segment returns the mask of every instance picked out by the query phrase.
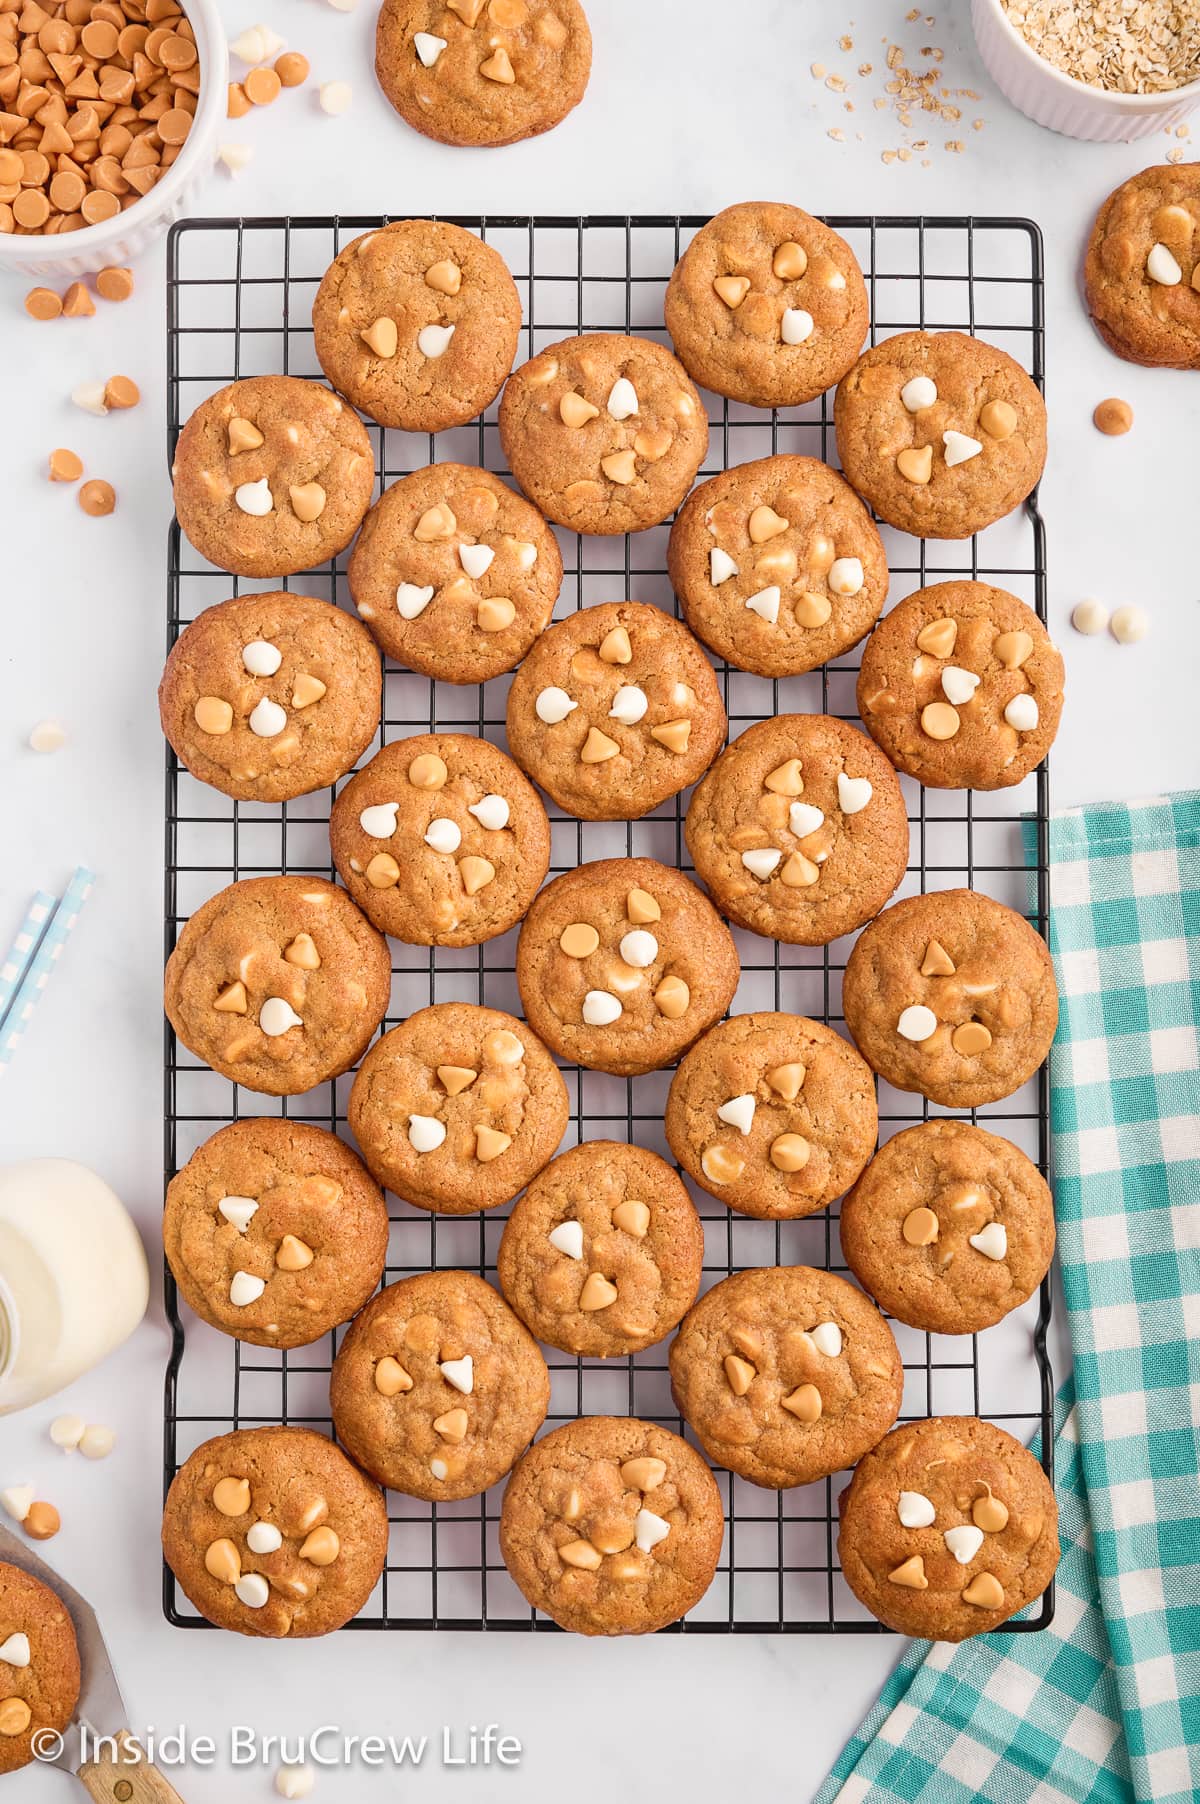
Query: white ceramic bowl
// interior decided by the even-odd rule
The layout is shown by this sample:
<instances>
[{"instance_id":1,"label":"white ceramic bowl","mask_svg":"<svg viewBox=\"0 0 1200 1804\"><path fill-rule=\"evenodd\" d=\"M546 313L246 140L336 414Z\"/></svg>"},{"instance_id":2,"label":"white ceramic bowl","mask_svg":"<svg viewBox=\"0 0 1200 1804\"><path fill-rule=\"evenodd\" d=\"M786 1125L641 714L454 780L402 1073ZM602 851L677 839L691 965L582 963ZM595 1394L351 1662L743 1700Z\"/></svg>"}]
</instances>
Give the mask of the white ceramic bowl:
<instances>
[{"instance_id":1,"label":"white ceramic bowl","mask_svg":"<svg viewBox=\"0 0 1200 1804\"><path fill-rule=\"evenodd\" d=\"M110 265L125 265L141 255L190 205L213 166L218 137L227 106L228 46L215 0L184 0L184 10L194 30L202 79L194 122L177 159L153 189L133 206L102 223L62 235L0 233L0 270L23 276L78 277Z\"/></svg>"},{"instance_id":2,"label":"white ceramic bowl","mask_svg":"<svg viewBox=\"0 0 1200 1804\"><path fill-rule=\"evenodd\" d=\"M1067 76L1038 54L1008 20L1001 0L972 0L972 22L980 54L993 80L1012 104L1036 123L1077 139L1108 142L1131 141L1180 123L1200 104L1200 80L1162 94L1128 94L1096 88Z\"/></svg>"}]
</instances>

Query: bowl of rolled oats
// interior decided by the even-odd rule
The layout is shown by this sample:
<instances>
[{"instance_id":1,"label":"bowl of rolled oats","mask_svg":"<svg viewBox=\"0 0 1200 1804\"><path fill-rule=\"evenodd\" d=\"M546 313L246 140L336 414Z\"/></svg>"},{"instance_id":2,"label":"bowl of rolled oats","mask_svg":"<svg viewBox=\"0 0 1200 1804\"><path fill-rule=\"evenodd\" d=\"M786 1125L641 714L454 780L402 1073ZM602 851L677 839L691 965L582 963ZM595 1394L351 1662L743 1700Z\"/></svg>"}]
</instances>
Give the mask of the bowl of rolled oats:
<instances>
[{"instance_id":1,"label":"bowl of rolled oats","mask_svg":"<svg viewBox=\"0 0 1200 1804\"><path fill-rule=\"evenodd\" d=\"M1180 125L1200 103L1200 5L1197 0L972 0L972 21L980 53L993 79L1010 102L1035 122L1075 138L1105 142L1127 141ZM1183 160L1180 148L1171 160Z\"/></svg>"}]
</instances>

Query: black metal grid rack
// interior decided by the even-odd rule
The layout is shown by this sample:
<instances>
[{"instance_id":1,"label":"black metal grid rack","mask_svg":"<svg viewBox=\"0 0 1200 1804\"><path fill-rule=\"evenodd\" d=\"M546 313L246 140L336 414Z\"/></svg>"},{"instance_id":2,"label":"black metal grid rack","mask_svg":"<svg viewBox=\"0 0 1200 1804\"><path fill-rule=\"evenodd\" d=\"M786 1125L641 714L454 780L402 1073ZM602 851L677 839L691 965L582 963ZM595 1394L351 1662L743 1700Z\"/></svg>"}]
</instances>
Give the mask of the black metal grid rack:
<instances>
[{"instance_id":1,"label":"black metal grid rack","mask_svg":"<svg viewBox=\"0 0 1200 1804\"><path fill-rule=\"evenodd\" d=\"M338 249L380 218L192 220L172 229L168 254L169 443L200 399L237 376L281 371L319 378L309 321L315 287ZM851 241L869 283L873 339L918 326L976 332L1009 350L1041 383L1044 365L1042 245L1037 226L1021 219L856 216L829 221ZM661 339L664 282L700 217L458 218L493 244L508 261L525 304L521 357L582 330L630 331ZM719 1472L728 1526L715 1584L680 1628L687 1632L883 1632L849 1593L836 1562L837 1497L846 1475L778 1495ZM498 1554L499 1487L467 1503L433 1506L389 1492L390 1546L385 1576L353 1628L553 1629L517 1593ZM287 1354L240 1344L187 1317L168 1272L165 1299L174 1337L165 1387L165 1483L199 1441L235 1426L296 1421L329 1431L328 1376L337 1336ZM167 751L165 945L205 897L241 876L284 870L332 874L327 837L330 791L279 806L237 804L199 783ZM910 869L899 894L969 884L1021 909L1044 934L1048 919L1046 770L1017 788L988 794L928 791L903 779L911 825ZM932 1337L895 1325L907 1372L903 1414L980 1413L1027 1437L1040 1425L1048 1469L1053 1397L1046 1343L1049 1283L1025 1307L981 1337ZM284 1102L242 1090L202 1067L167 1031L165 1049L165 1167L168 1180L210 1133L237 1116L283 1113L344 1131L349 1077ZM917 541L884 528L895 599L928 582L962 575L995 580L1046 613L1044 534L1035 501L970 542ZM480 948L434 952L393 943L393 991L386 1028L427 1002L466 998L518 1011L512 934ZM850 942L805 949L737 933L744 974L733 1009L782 1008L840 1025L840 980ZM582 1413L635 1413L677 1428L662 1345L626 1361L580 1360L548 1349L552 1381L549 1426ZM706 1236L705 1284L745 1266L803 1262L843 1272L835 1208L798 1222L749 1221L696 1192ZM566 574L557 612L628 596L673 609L662 527L621 540L560 535ZM778 449L835 460L830 394L805 407L768 412L709 398L712 443L702 476ZM379 743L418 731L465 729L502 742L506 677L474 689L438 684L389 665ZM386 1281L436 1266L468 1266L491 1278L506 1209L471 1218L433 1217L394 1199ZM567 1068L573 1118L567 1139L625 1136L668 1155L661 1128L669 1071L629 1081ZM687 795L634 823L582 823L552 809L552 874L597 857L646 854L688 870L682 827ZM855 653L807 676L774 682L718 666L733 735L774 711L824 711L855 721ZM427 462L454 459L505 472L492 406L478 422L435 438L371 427L380 487ZM253 586L205 565L172 524L169 541L168 642L205 606ZM1045 1070L1012 1099L971 1114L1049 1167L1048 1086ZM941 1111L879 1084L882 1136ZM347 605L343 559L284 584ZM178 1626L205 1626L164 1569L164 1614ZM1013 1633L1044 1627L1054 1610L1049 1592L1033 1615L1006 1625ZM1021 835L1031 830L1037 857L1027 866Z\"/></svg>"}]
</instances>

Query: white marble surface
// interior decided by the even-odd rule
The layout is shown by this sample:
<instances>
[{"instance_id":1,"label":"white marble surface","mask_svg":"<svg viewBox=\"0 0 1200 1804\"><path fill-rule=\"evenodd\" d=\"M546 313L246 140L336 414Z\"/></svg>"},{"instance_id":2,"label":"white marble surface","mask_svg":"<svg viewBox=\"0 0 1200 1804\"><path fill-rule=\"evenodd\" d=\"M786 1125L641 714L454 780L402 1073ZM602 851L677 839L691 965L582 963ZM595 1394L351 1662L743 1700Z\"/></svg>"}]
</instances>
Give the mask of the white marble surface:
<instances>
[{"instance_id":1,"label":"white marble surface","mask_svg":"<svg viewBox=\"0 0 1200 1804\"><path fill-rule=\"evenodd\" d=\"M391 116L371 79L372 6L344 16L312 0L276 0L267 21L312 57L318 75L353 82L355 105L341 120L321 116L311 90L286 95L270 113L230 123L229 136L255 145L255 162L235 186L218 173L203 198L207 212L706 211L750 196L792 197L816 211L1028 213L1046 232L1051 459L1041 495L1049 530L1052 618L1068 656L1070 704L1055 756L1057 801L1129 796L1198 781L1195 699L1200 588L1194 557L1200 379L1119 364L1091 333L1077 297L1077 260L1089 216L1110 185L1166 152L1165 140L1104 148L1073 144L1029 126L990 89L970 42L964 4L933 26L903 23L904 0L863 0L848 10L773 0L590 0L597 51L589 99L554 135L499 153L456 152L419 140ZM122 1190L150 1236L160 1208L160 1043L161 747L153 698L164 644L163 571L169 499L164 456L162 258L140 267L136 299L84 321L36 325L21 312L21 284L3 286L5 625L0 653L0 928L9 934L35 884L60 885L81 857L102 876L74 946L0 1093L0 1147L6 1157L51 1152L85 1159ZM159 1406L166 1338L157 1301L135 1341L62 1401L120 1429L120 1450L106 1466L64 1461L43 1439L48 1408L0 1423L0 1481L31 1477L61 1505L65 1527L48 1552L99 1606L136 1728L187 1725L222 1741L235 1722L290 1735L328 1721L353 1732L440 1734L442 1724L498 1723L526 1745L521 1774L444 1769L433 1751L415 1778L356 1767L322 1776L316 1797L337 1804L404 1796L652 1801L742 1793L809 1798L898 1653L893 1639L677 1639L606 1646L551 1638L349 1636L289 1648L169 1630L158 1611ZM880 151L901 141L894 120L870 106L878 81L853 81L854 115L807 72L813 60L842 71L882 57L885 30L916 54L924 42L945 47L945 86L978 89L962 126L933 125L932 167L880 163ZM1065 624L1072 604L1084 593L1147 607L1153 635L1138 649L1078 639ZM120 491L113 519L85 521L70 490L44 482L45 453L69 443ZM95 420L70 408L73 384L120 370L136 377L146 398L138 412ZM178 1779L188 1804L267 1796L264 1772L215 1768ZM1116 392L1134 403L1136 430L1121 441L1103 440L1089 425L1094 401ZM22 744L30 725L49 713L64 719L71 741L56 757L36 758ZM69 1781L41 1771L22 1782L30 1802L68 1797ZM255 17L223 0L233 34ZM968 141L961 157L939 149L951 135Z\"/></svg>"}]
</instances>

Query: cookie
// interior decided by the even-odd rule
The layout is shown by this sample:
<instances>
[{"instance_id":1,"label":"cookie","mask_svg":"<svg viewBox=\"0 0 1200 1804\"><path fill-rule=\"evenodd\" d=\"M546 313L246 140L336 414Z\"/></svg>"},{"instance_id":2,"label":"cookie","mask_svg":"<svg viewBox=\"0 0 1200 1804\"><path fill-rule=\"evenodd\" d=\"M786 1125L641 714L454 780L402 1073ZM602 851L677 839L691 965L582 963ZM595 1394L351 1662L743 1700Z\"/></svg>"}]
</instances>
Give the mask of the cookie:
<instances>
[{"instance_id":1,"label":"cookie","mask_svg":"<svg viewBox=\"0 0 1200 1804\"><path fill-rule=\"evenodd\" d=\"M562 560L557 541L538 511L490 472L467 465L443 462L412 473L389 488L368 513L348 564L348 581L355 606L383 651L405 667L443 682L482 683L515 667L550 621L562 581Z\"/></svg>"},{"instance_id":2,"label":"cookie","mask_svg":"<svg viewBox=\"0 0 1200 1804\"><path fill-rule=\"evenodd\" d=\"M357 531L369 504L374 483L374 457L365 426L350 408L322 384L283 375L264 375L238 380L200 402L180 432L172 468L175 511L181 529L197 552L210 563L241 576L280 577L315 568L343 551Z\"/></svg>"},{"instance_id":3,"label":"cookie","mask_svg":"<svg viewBox=\"0 0 1200 1804\"><path fill-rule=\"evenodd\" d=\"M500 255L469 230L440 220L401 220L358 237L341 250L322 278L312 308L315 354L331 384L357 408L382 425L415 432L433 432L464 424L483 412L499 392L515 358L521 322L521 303L513 278Z\"/></svg>"},{"instance_id":4,"label":"cookie","mask_svg":"<svg viewBox=\"0 0 1200 1804\"><path fill-rule=\"evenodd\" d=\"M731 743L693 793L684 829L696 872L721 911L737 925L784 942L820 946L847 934L877 913L901 881L907 867L909 839L905 804L892 766L864 735L830 715L778 715L752 725Z\"/></svg>"},{"instance_id":5,"label":"cookie","mask_svg":"<svg viewBox=\"0 0 1200 1804\"><path fill-rule=\"evenodd\" d=\"M901 1634L953 1643L993 1629L1044 1593L1059 1561L1056 1497L1035 1457L1007 1432L979 1418L946 1416L902 1424L863 1459L839 1499L840 1521L838 1551L844 1576L855 1596L883 1623Z\"/></svg>"},{"instance_id":6,"label":"cookie","mask_svg":"<svg viewBox=\"0 0 1200 1804\"><path fill-rule=\"evenodd\" d=\"M331 1404L337 1433L352 1455L387 1487L432 1502L448 1502L478 1495L507 1473L545 1419L550 1393L549 1371L533 1339L493 1288L472 1272L439 1269L388 1285L355 1319L340 1346L331 1374Z\"/></svg>"},{"instance_id":7,"label":"cookie","mask_svg":"<svg viewBox=\"0 0 1200 1804\"><path fill-rule=\"evenodd\" d=\"M674 268L665 296L665 321L678 355L690 375L704 387L735 400L770 408L798 405L819 396L841 378L856 359L868 331L868 300L862 273L850 246L835 232L798 207L778 202L751 202L733 206L716 215L695 236Z\"/></svg>"},{"instance_id":8,"label":"cookie","mask_svg":"<svg viewBox=\"0 0 1200 1804\"><path fill-rule=\"evenodd\" d=\"M1084 286L1089 311L1100 337L1118 356L1140 365L1200 369L1200 163L1159 165L1139 172L1114 190L1099 209L1090 237L1084 265Z\"/></svg>"},{"instance_id":9,"label":"cookie","mask_svg":"<svg viewBox=\"0 0 1200 1804\"><path fill-rule=\"evenodd\" d=\"M463 1216L510 1201L553 1156L567 1127L569 1113L566 1086L550 1056L524 1022L499 1010L451 1001L422 1009L379 1039L357 1072L348 1102L348 1123L374 1176L403 1200L436 1213Z\"/></svg>"},{"instance_id":10,"label":"cookie","mask_svg":"<svg viewBox=\"0 0 1200 1804\"><path fill-rule=\"evenodd\" d=\"M526 1016L537 1035L564 1061L623 1076L638 1075L670 1064L727 1010L739 982L740 966L731 934L706 898L680 873L649 859L611 859L580 866L555 879L538 895L522 928L517 950L516 975Z\"/></svg>"},{"instance_id":11,"label":"cookie","mask_svg":"<svg viewBox=\"0 0 1200 1804\"><path fill-rule=\"evenodd\" d=\"M498 1282L509 1303L539 1340L573 1354L602 1358L632 1354L665 1338L695 1300L701 1278L705 1241L700 1220L683 1182L663 1159L639 1146L594 1139L560 1154L538 1175L515 1205L503 1232L497 1259Z\"/></svg>"},{"instance_id":12,"label":"cookie","mask_svg":"<svg viewBox=\"0 0 1200 1804\"><path fill-rule=\"evenodd\" d=\"M223 1332L255 1345L289 1348L310 1344L360 1309L382 1277L388 1242L388 1217L382 1193L353 1151L323 1128L285 1118L244 1118L219 1130L200 1147L167 1187L162 1234L167 1261L183 1298L199 1317Z\"/></svg>"},{"instance_id":13,"label":"cookie","mask_svg":"<svg viewBox=\"0 0 1200 1804\"><path fill-rule=\"evenodd\" d=\"M567 1630L589 1635L648 1634L679 1619L703 1597L714 1577L724 1539L723 1507L715 1478L698 1454L682 1439L659 1425L633 1418L582 1417L551 1431L534 1445L517 1466L505 1490L500 1519L500 1549L509 1572L528 1602Z\"/></svg>"},{"instance_id":14,"label":"cookie","mask_svg":"<svg viewBox=\"0 0 1200 1804\"><path fill-rule=\"evenodd\" d=\"M965 1122L938 1118L899 1132L879 1150L841 1206L840 1235L846 1262L860 1283L892 1316L914 1328L937 1334L972 1334L993 1325L1035 1293L1051 1264L1056 1239L1050 1186L1015 1144Z\"/></svg>"},{"instance_id":15,"label":"cookie","mask_svg":"<svg viewBox=\"0 0 1200 1804\"><path fill-rule=\"evenodd\" d=\"M1023 503L1039 481L1046 459L1046 410L1041 394L1024 369L1001 349L961 333L916 331L897 335L871 347L838 385L834 413L839 459L847 479L886 523L922 538L962 539L982 530Z\"/></svg>"},{"instance_id":16,"label":"cookie","mask_svg":"<svg viewBox=\"0 0 1200 1804\"><path fill-rule=\"evenodd\" d=\"M1023 917L989 897L964 888L906 898L890 907L867 928L853 947L843 976L842 1003L847 1026L868 1064L895 1089L917 1092L946 1107L966 1110L1005 1098L1024 1085L1047 1057L1057 1024L1058 998L1051 958L1045 942Z\"/></svg>"},{"instance_id":17,"label":"cookie","mask_svg":"<svg viewBox=\"0 0 1200 1804\"><path fill-rule=\"evenodd\" d=\"M381 89L400 116L425 136L452 145L476 147L503 146L543 133L558 124L584 98L591 67L591 35L580 0L444 0L384 0L377 23L375 69Z\"/></svg>"},{"instance_id":18,"label":"cookie","mask_svg":"<svg viewBox=\"0 0 1200 1804\"><path fill-rule=\"evenodd\" d=\"M485 740L462 734L429 734L392 742L381 749L339 793L330 816L330 840L334 861L351 895L376 927L405 943L464 947L491 939L511 928L525 913L547 871L550 854L550 826L537 792L503 752Z\"/></svg>"},{"instance_id":19,"label":"cookie","mask_svg":"<svg viewBox=\"0 0 1200 1804\"><path fill-rule=\"evenodd\" d=\"M902 1400L903 1370L893 1335L872 1303L842 1277L804 1266L747 1269L720 1281L690 1310L670 1348L669 1362L673 1397L710 1459L758 1485L780 1489L806 1484L853 1465L894 1423Z\"/></svg>"},{"instance_id":20,"label":"cookie","mask_svg":"<svg viewBox=\"0 0 1200 1804\"><path fill-rule=\"evenodd\" d=\"M607 535L641 531L666 519L686 496L707 449L709 425L698 393L679 362L659 343L625 334L599 333L566 339L543 350L510 376L499 407L500 441L514 477L544 516L580 534Z\"/></svg>"},{"instance_id":21,"label":"cookie","mask_svg":"<svg viewBox=\"0 0 1200 1804\"><path fill-rule=\"evenodd\" d=\"M0 1775L21 1769L35 1759L34 1737L63 1733L74 1715L80 1688L80 1663L74 1626L66 1606L48 1586L18 1566L0 1562Z\"/></svg>"},{"instance_id":22,"label":"cookie","mask_svg":"<svg viewBox=\"0 0 1200 1804\"><path fill-rule=\"evenodd\" d=\"M301 1427L270 1426L233 1431L203 1442L177 1472L167 1496L161 1532L164 1556L185 1594L200 1613L217 1626L253 1636L294 1639L322 1635L341 1627L362 1609L382 1575L389 1539L383 1493L325 1436Z\"/></svg>"},{"instance_id":23,"label":"cookie","mask_svg":"<svg viewBox=\"0 0 1200 1804\"><path fill-rule=\"evenodd\" d=\"M689 627L720 657L742 669L772 678L805 673L845 652L868 632L882 609L888 591L888 568L882 541L865 507L840 475L815 458L780 454L729 469L694 489L672 525L668 550L669 575Z\"/></svg>"},{"instance_id":24,"label":"cookie","mask_svg":"<svg viewBox=\"0 0 1200 1804\"><path fill-rule=\"evenodd\" d=\"M217 1073L248 1089L273 1095L295 1095L347 1070L360 1056L384 1015L390 995L391 967L386 944L341 889L316 876L282 875L244 879L226 887L200 906L184 925L166 967L164 1007L181 1043Z\"/></svg>"},{"instance_id":25,"label":"cookie","mask_svg":"<svg viewBox=\"0 0 1200 1804\"><path fill-rule=\"evenodd\" d=\"M283 802L331 784L351 768L372 740L379 724L382 676L379 657L367 631L340 609L306 595L278 591L238 596L206 609L184 629L169 655L158 692L161 727L177 756L194 776L238 800Z\"/></svg>"},{"instance_id":26,"label":"cookie","mask_svg":"<svg viewBox=\"0 0 1200 1804\"><path fill-rule=\"evenodd\" d=\"M857 687L858 710L869 732L897 768L929 787L993 790L1018 784L1043 761L1057 733L1063 705L1064 662L1035 612L1014 596L987 583L966 580L936 584L905 597L877 626L864 649Z\"/></svg>"},{"instance_id":27,"label":"cookie","mask_svg":"<svg viewBox=\"0 0 1200 1804\"><path fill-rule=\"evenodd\" d=\"M677 620L657 608L626 600L583 609L551 625L537 642L510 684L506 714L507 738L514 758L565 811L583 819L638 819L697 780L715 758L725 738L726 716L714 670L697 642Z\"/></svg>"},{"instance_id":28,"label":"cookie","mask_svg":"<svg viewBox=\"0 0 1200 1804\"><path fill-rule=\"evenodd\" d=\"M875 1148L878 1123L873 1075L863 1060L834 1030L804 1017L784 1013L762 1012L735 1016L712 1028L684 1058L671 1083L665 1118L667 1138L677 1161L694 1181L740 1214L775 1220L807 1216L841 1196L859 1176Z\"/></svg>"}]
</instances>

